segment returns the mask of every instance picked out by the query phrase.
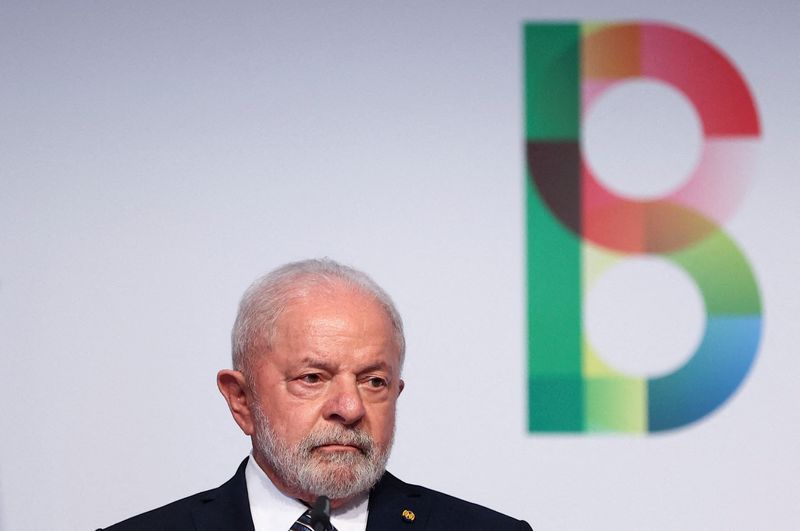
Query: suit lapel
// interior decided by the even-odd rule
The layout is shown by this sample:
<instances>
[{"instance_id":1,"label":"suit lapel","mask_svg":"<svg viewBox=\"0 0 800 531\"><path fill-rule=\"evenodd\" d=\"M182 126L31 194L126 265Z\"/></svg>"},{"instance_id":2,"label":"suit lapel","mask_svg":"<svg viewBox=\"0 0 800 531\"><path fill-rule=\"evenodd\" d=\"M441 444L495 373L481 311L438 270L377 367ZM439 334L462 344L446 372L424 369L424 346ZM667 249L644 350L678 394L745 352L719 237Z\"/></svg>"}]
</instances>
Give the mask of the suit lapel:
<instances>
[{"instance_id":1,"label":"suit lapel","mask_svg":"<svg viewBox=\"0 0 800 531\"><path fill-rule=\"evenodd\" d=\"M227 482L216 489L207 492L201 495L200 505L193 510L192 515L194 522L197 531L254 531L254 526L251 515L245 477L245 467L247 463L246 458L239 467L235 475Z\"/></svg>"},{"instance_id":2,"label":"suit lapel","mask_svg":"<svg viewBox=\"0 0 800 531\"><path fill-rule=\"evenodd\" d=\"M422 531L426 528L430 510L430 497L426 496L418 489L401 481L386 471L382 478L370 494L367 531Z\"/></svg>"}]
</instances>

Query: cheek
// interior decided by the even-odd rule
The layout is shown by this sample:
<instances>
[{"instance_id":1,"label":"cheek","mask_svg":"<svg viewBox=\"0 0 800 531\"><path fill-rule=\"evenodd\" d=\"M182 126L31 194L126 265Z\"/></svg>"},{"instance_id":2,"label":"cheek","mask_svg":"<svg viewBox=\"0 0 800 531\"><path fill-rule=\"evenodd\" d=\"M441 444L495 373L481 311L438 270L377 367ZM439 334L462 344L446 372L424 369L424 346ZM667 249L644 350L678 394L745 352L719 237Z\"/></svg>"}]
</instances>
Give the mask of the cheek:
<instances>
[{"instance_id":1,"label":"cheek","mask_svg":"<svg viewBox=\"0 0 800 531\"><path fill-rule=\"evenodd\" d=\"M317 423L320 416L316 408L306 407L294 407L275 412L280 418L280 422L283 428L284 433L296 441L306 436L314 427Z\"/></svg>"},{"instance_id":2,"label":"cheek","mask_svg":"<svg viewBox=\"0 0 800 531\"><path fill-rule=\"evenodd\" d=\"M384 445L388 443L391 439L394 431L395 419L395 403L383 404L379 406L375 406L371 412L372 416L371 427L372 425L372 435L376 441Z\"/></svg>"},{"instance_id":3,"label":"cheek","mask_svg":"<svg viewBox=\"0 0 800 531\"><path fill-rule=\"evenodd\" d=\"M317 408L309 404L294 404L290 402L283 402L274 406L268 414L272 428L276 435L287 444L293 445L297 443L310 433L318 421L319 415Z\"/></svg>"}]
</instances>

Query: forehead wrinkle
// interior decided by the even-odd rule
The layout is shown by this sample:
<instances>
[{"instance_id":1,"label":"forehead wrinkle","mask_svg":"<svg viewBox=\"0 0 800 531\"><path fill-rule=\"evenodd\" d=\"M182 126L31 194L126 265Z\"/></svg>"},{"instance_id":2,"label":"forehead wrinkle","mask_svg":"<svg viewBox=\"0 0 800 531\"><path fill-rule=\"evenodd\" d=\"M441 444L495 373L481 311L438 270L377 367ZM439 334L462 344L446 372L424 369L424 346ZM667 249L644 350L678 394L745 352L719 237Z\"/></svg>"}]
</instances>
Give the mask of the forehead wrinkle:
<instances>
[{"instance_id":1,"label":"forehead wrinkle","mask_svg":"<svg viewBox=\"0 0 800 531\"><path fill-rule=\"evenodd\" d=\"M355 316L350 313L343 315L336 312L335 307L324 309L318 314L306 315L301 314L307 306L297 306L286 310L278 335L282 332L289 332L290 336L312 337L310 336L353 338L373 335L382 337L388 335L388 339L392 338L390 323L381 312L379 318L375 319L375 314L370 313L365 315Z\"/></svg>"},{"instance_id":2,"label":"forehead wrinkle","mask_svg":"<svg viewBox=\"0 0 800 531\"><path fill-rule=\"evenodd\" d=\"M370 332L368 328L364 326L354 330L349 321L345 319L329 319L325 318L306 321L299 326L290 326L285 332L284 338L288 345L295 345L311 353L321 356L328 355L330 348L347 347L354 343L358 345L358 350L378 346L382 349L387 340L382 334Z\"/></svg>"}]
</instances>

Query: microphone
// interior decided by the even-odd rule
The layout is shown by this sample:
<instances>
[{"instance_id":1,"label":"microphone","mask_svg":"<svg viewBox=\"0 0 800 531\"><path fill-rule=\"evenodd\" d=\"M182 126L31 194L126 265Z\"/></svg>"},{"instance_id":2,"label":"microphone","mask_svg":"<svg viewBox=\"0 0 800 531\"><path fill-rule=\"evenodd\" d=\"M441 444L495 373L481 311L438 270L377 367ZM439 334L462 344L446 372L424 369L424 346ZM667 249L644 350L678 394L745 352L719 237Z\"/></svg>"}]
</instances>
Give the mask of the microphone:
<instances>
[{"instance_id":1,"label":"microphone","mask_svg":"<svg viewBox=\"0 0 800 531\"><path fill-rule=\"evenodd\" d=\"M325 531L331 528L330 517L330 501L328 497L324 496L319 496L311 508L309 515L311 520L310 523L314 531Z\"/></svg>"}]
</instances>

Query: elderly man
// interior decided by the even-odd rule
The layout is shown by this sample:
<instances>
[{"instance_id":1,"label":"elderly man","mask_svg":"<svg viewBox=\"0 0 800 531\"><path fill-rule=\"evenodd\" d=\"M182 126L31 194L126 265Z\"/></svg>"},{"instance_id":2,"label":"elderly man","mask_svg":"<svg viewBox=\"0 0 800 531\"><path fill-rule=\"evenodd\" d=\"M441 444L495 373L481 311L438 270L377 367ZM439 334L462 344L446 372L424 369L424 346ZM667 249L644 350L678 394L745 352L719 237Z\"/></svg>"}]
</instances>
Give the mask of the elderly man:
<instances>
[{"instance_id":1,"label":"elderly man","mask_svg":"<svg viewBox=\"0 0 800 531\"><path fill-rule=\"evenodd\" d=\"M405 348L402 321L389 296L364 273L329 260L309 260L285 265L255 282L243 296L232 334L234 370L219 371L217 383L239 428L252 439L252 453L240 466L233 478L218 488L195 495L113 525L110 530L231 530L272 531L320 529L307 509L323 496L330 498L330 525L324 517L326 528L340 531L443 530L531 530L527 523L422 487L407 484L385 471L394 433L396 402L405 385L400 377Z\"/></svg>"}]
</instances>

